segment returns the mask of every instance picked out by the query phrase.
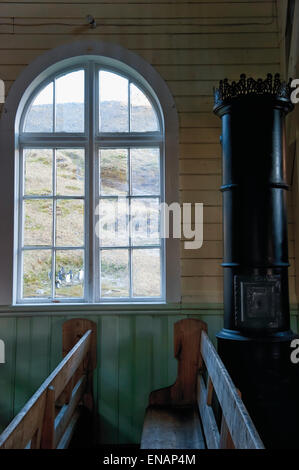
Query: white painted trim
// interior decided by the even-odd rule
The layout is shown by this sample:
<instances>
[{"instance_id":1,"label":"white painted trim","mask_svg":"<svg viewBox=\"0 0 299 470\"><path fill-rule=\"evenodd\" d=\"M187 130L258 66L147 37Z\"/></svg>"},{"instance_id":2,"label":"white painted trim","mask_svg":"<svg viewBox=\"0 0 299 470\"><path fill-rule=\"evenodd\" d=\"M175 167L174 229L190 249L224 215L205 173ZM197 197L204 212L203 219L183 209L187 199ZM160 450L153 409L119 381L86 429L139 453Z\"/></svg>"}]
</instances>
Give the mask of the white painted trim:
<instances>
[{"instance_id":1,"label":"white painted trim","mask_svg":"<svg viewBox=\"0 0 299 470\"><path fill-rule=\"evenodd\" d=\"M170 203L179 200L178 137L179 123L174 100L165 82L153 67L138 55L118 45L99 41L79 41L63 45L47 52L36 59L28 66L24 70L12 85L4 107L0 121L0 154L2 170L0 174L0 196L1 200L0 213L1 218L0 233L0 305L11 305L15 296L13 289L13 274L16 270L13 261L16 248L13 241L17 239L17 224L14 223L17 204L15 190L18 184L18 132L21 116L25 105L33 91L38 86L49 76L63 67L72 66L81 61L83 56L99 60L102 65L106 64L110 67L114 64L117 69L122 71L126 74L136 76L137 81L154 96L164 118L165 140L165 202ZM178 239L168 239L166 243L166 296L167 302L180 302L180 243Z\"/></svg>"}]
</instances>

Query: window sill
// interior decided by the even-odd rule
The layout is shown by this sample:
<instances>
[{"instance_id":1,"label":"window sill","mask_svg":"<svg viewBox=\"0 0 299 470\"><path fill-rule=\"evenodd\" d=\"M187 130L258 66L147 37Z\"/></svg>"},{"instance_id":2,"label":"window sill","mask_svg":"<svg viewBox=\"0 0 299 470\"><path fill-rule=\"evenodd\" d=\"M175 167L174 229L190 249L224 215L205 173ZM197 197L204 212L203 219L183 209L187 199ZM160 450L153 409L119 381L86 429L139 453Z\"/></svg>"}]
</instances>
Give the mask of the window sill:
<instances>
[{"instance_id":1,"label":"window sill","mask_svg":"<svg viewBox=\"0 0 299 470\"><path fill-rule=\"evenodd\" d=\"M9 314L21 314L25 316L42 315L50 312L52 315L61 314L65 315L70 313L75 315L82 314L90 315L99 313L104 314L126 314L143 313L147 314L160 313L172 311L181 310L181 303L169 303L161 301L158 302L148 302L144 303L140 302L128 303L95 303L91 304L87 303L63 303L59 304L55 303L33 304L17 304L9 306L0 306L0 316L6 316Z\"/></svg>"}]
</instances>

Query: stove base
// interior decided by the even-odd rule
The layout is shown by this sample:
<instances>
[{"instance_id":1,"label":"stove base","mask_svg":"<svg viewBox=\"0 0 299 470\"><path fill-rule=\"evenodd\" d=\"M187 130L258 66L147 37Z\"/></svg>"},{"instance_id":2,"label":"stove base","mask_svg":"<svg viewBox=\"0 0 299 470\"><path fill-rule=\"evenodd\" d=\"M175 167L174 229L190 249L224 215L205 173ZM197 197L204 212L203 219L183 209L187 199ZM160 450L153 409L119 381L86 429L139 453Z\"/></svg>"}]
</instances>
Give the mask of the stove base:
<instances>
[{"instance_id":1,"label":"stove base","mask_svg":"<svg viewBox=\"0 0 299 470\"><path fill-rule=\"evenodd\" d=\"M299 448L299 436L298 432L299 418L299 364L292 364L290 357L293 350L290 346L291 341L298 336L289 331L274 334L270 336L255 338L245 336L239 332L224 329L217 335L218 341L218 352L231 376L234 383L241 392L243 401L255 425L266 448L273 449Z\"/></svg>"}]
</instances>

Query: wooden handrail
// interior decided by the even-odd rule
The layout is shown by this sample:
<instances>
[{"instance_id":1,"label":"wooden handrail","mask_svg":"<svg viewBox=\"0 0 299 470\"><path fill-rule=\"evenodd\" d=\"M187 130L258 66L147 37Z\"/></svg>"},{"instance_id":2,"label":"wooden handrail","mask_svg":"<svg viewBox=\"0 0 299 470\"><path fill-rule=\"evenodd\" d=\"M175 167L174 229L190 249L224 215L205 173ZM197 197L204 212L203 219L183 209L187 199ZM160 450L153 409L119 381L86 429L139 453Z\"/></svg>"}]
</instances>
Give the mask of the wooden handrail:
<instances>
[{"instance_id":1,"label":"wooden handrail","mask_svg":"<svg viewBox=\"0 0 299 470\"><path fill-rule=\"evenodd\" d=\"M214 347L207 334L203 331L201 337L201 354L207 370L211 384L216 394L223 413L223 419L221 429L221 433L218 432L215 420L210 412L212 410L203 405L208 405L208 393L201 375L198 379L198 404L201 411L205 411L209 424L209 429L214 431L208 433L212 448L227 448L227 441L231 437L235 449L264 449L263 444L241 398L239 393ZM227 426L230 436L227 436L227 431L226 426Z\"/></svg>"},{"instance_id":2,"label":"wooden handrail","mask_svg":"<svg viewBox=\"0 0 299 470\"><path fill-rule=\"evenodd\" d=\"M65 345L66 341L64 337L64 350L65 357L48 377L6 428L0 436L0 449L13 449L34 448L52 448L61 447L60 441L68 442L64 435L70 422L74 424L77 415L75 411L87 388L90 395L91 388L90 377L92 370L95 366L95 352L91 346L95 346L95 325L87 320L74 319L65 323L64 335L67 339L68 346ZM58 413L56 406L58 399L62 407ZM85 327L88 323L91 327L87 332ZM74 345L74 338L78 338L82 336ZM68 352L70 345L73 345L72 349ZM82 335L82 327L86 332ZM93 402L89 397L88 403ZM69 430L67 435L72 436ZM70 332L66 336L65 332Z\"/></svg>"}]
</instances>

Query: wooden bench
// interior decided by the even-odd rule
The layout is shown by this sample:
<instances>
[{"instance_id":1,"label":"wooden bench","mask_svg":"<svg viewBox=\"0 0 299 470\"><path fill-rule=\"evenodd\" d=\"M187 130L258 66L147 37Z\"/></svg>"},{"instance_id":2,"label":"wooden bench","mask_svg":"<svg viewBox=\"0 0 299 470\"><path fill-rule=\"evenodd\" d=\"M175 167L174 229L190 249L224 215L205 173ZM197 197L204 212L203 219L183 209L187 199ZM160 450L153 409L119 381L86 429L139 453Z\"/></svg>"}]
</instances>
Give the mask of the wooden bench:
<instances>
[{"instance_id":1,"label":"wooden bench","mask_svg":"<svg viewBox=\"0 0 299 470\"><path fill-rule=\"evenodd\" d=\"M146 411L141 441L141 449L264 449L263 444L241 398L217 352L207 335L207 327L205 323L199 320L191 319L184 319L174 324L174 354L178 361L178 373L175 385L154 391L150 394L148 407Z\"/></svg>"},{"instance_id":2,"label":"wooden bench","mask_svg":"<svg viewBox=\"0 0 299 470\"><path fill-rule=\"evenodd\" d=\"M0 449L22 449L26 448L35 449L62 449L68 447L80 415L80 402L91 411L93 410L92 379L93 371L96 366L96 324L88 320L82 319L74 319L63 323L63 359L7 427L0 436Z\"/></svg>"}]
</instances>

